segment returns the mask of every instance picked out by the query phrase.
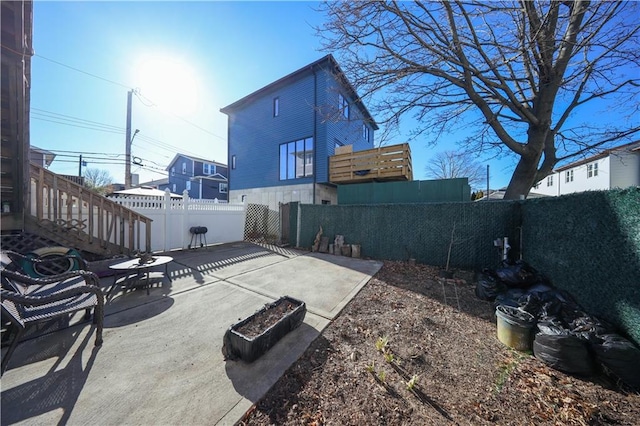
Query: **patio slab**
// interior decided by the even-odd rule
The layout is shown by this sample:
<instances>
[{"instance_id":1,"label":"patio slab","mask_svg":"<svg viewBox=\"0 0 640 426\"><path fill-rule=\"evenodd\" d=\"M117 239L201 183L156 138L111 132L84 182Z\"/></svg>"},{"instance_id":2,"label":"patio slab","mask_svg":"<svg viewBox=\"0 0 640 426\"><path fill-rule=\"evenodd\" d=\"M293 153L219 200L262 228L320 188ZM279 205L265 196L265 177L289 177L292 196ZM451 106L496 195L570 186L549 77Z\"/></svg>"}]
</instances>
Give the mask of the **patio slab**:
<instances>
[{"instance_id":1,"label":"patio slab","mask_svg":"<svg viewBox=\"0 0 640 426\"><path fill-rule=\"evenodd\" d=\"M168 267L172 282L157 276L148 296L143 288L123 294L118 290L106 306L104 345L95 349L93 326L84 323L24 342L19 345L2 380L1 424L234 424L276 381L322 331L339 311L382 265L378 262L283 250L273 250L245 243L235 243L212 248L170 253L176 261ZM250 364L239 361L224 361L221 350L223 335L229 326L284 294L305 300L308 310L303 324L285 337L262 357ZM103 286L109 288L113 277L102 279Z\"/></svg>"}]
</instances>

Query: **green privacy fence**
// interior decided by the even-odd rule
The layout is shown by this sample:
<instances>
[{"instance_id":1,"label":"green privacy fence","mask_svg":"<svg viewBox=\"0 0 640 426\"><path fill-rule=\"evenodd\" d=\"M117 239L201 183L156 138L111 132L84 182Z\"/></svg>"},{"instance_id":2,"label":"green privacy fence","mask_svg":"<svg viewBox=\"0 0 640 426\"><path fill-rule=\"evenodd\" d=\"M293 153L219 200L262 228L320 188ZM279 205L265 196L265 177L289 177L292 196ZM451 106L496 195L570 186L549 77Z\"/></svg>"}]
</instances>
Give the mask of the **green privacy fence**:
<instances>
[{"instance_id":1,"label":"green privacy fence","mask_svg":"<svg viewBox=\"0 0 640 426\"><path fill-rule=\"evenodd\" d=\"M470 201L471 189L466 178L457 178L455 179L446 179L415 181L381 182L374 182L344 185L339 185L337 189L338 205L355 204L413 203Z\"/></svg>"},{"instance_id":2,"label":"green privacy fence","mask_svg":"<svg viewBox=\"0 0 640 426\"><path fill-rule=\"evenodd\" d=\"M360 244L363 256L379 259L402 260L412 258L421 263L444 267L453 228L455 224L450 264L454 267L474 269L493 268L500 262L499 251L493 245L493 240L507 236L513 248L510 254L518 256L521 241L524 260L550 277L557 287L570 291L589 312L612 322L627 332L636 342L640 342L640 188L624 190L582 193L568 196L520 201L503 201L451 203L362 205L297 205L291 209L292 241L303 247L310 248L320 225L331 240L338 234L344 235L346 243Z\"/></svg>"},{"instance_id":3,"label":"green privacy fence","mask_svg":"<svg viewBox=\"0 0 640 426\"><path fill-rule=\"evenodd\" d=\"M323 234L333 240L336 234L344 235L346 244L361 244L362 255L378 259L405 260L412 258L421 263L444 266L453 230L453 242L450 264L456 267L479 268L496 265L500 260L499 253L493 246L493 240L504 236L515 238L518 233L519 211L515 202L462 202L456 203L404 204L358 205L299 205L300 215L300 246L310 247L321 225Z\"/></svg>"},{"instance_id":4,"label":"green privacy fence","mask_svg":"<svg viewBox=\"0 0 640 426\"><path fill-rule=\"evenodd\" d=\"M602 191L581 193L556 198L527 200L523 207L523 255L528 262L551 277L555 285L569 291L592 314L612 322L624 328L635 341L640 343L640 187L618 191Z\"/></svg>"}]
</instances>

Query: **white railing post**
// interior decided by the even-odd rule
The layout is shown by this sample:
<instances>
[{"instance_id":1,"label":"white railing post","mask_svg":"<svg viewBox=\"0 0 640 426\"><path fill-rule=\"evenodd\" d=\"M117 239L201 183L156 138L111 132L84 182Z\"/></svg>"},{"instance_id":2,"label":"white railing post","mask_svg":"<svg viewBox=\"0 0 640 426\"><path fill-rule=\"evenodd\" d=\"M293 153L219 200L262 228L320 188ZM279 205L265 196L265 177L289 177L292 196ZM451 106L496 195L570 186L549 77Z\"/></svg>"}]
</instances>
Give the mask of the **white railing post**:
<instances>
[{"instance_id":1,"label":"white railing post","mask_svg":"<svg viewBox=\"0 0 640 426\"><path fill-rule=\"evenodd\" d=\"M181 228L180 235L182 235L182 248L183 250L189 245L186 241L187 228L189 224L189 206L190 200L188 191L185 189L183 192L183 207L184 209L182 217L182 224Z\"/></svg>"},{"instance_id":2,"label":"white railing post","mask_svg":"<svg viewBox=\"0 0 640 426\"><path fill-rule=\"evenodd\" d=\"M167 252L170 248L171 224L170 216L171 212L171 195L169 188L166 188L164 193L163 214L163 223L162 230L164 234L163 237L163 250Z\"/></svg>"}]
</instances>

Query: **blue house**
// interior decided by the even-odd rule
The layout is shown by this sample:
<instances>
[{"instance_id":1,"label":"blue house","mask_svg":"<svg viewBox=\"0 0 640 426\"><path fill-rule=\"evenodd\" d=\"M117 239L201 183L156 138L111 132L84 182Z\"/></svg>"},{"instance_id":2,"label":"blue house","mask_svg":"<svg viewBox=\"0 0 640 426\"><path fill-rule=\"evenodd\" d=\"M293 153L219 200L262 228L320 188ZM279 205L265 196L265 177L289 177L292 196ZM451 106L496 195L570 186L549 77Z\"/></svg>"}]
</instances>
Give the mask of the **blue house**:
<instances>
[{"instance_id":1,"label":"blue house","mask_svg":"<svg viewBox=\"0 0 640 426\"><path fill-rule=\"evenodd\" d=\"M245 201L268 205L276 211L278 204L293 201L316 204L335 204L337 200L336 186L329 182L329 157L334 155L336 147L351 145L353 152L373 148L374 132L379 128L331 54L320 59L260 89L221 109L228 117L228 128L229 202Z\"/></svg>"},{"instance_id":2,"label":"blue house","mask_svg":"<svg viewBox=\"0 0 640 426\"><path fill-rule=\"evenodd\" d=\"M168 171L168 188L172 193L182 194L185 189L188 191L190 198L199 199L217 199L223 201L228 200L228 170L227 165L213 161L190 156L183 154L176 154L174 158L169 164L166 170Z\"/></svg>"}]
</instances>

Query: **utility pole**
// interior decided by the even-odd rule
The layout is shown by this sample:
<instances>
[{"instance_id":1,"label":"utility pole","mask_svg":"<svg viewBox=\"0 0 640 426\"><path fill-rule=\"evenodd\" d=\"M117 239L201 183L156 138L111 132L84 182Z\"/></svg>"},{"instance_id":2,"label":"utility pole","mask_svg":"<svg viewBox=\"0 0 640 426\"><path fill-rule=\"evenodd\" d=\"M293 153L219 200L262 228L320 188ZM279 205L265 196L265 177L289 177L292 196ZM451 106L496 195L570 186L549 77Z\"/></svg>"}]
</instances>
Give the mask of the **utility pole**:
<instances>
[{"instance_id":1,"label":"utility pole","mask_svg":"<svg viewBox=\"0 0 640 426\"><path fill-rule=\"evenodd\" d=\"M79 162L78 177L82 177L82 155L80 154L79 158Z\"/></svg>"},{"instance_id":2,"label":"utility pole","mask_svg":"<svg viewBox=\"0 0 640 426\"><path fill-rule=\"evenodd\" d=\"M131 121L132 99L133 90L129 90L127 93L127 102L126 125L126 130L125 161L125 189L131 188L131 125Z\"/></svg>"}]
</instances>

